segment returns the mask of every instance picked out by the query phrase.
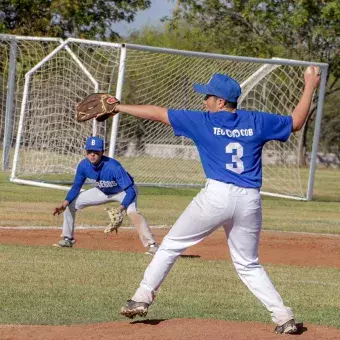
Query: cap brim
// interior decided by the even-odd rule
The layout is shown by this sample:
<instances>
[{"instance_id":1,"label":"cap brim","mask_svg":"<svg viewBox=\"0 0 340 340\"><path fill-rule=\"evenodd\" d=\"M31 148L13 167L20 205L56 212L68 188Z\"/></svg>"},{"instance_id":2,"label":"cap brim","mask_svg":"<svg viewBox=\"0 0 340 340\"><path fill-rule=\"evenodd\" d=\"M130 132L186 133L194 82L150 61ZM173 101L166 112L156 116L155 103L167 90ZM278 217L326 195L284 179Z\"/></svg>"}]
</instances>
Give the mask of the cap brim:
<instances>
[{"instance_id":1,"label":"cap brim","mask_svg":"<svg viewBox=\"0 0 340 340\"><path fill-rule=\"evenodd\" d=\"M94 151L99 152L104 150L102 149L101 149L90 147L92 148L85 148L86 151Z\"/></svg>"},{"instance_id":2,"label":"cap brim","mask_svg":"<svg viewBox=\"0 0 340 340\"><path fill-rule=\"evenodd\" d=\"M193 86L195 91L202 94L210 94L207 85L198 84L194 84L194 86Z\"/></svg>"}]
</instances>

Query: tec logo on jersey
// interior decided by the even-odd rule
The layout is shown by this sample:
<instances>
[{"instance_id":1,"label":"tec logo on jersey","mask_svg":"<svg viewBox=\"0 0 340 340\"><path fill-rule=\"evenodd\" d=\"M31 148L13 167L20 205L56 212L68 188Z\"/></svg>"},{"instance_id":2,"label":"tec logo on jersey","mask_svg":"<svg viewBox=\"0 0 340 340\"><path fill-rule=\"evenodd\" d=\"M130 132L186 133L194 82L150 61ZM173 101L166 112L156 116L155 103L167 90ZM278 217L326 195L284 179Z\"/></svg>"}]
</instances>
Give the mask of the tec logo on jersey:
<instances>
[{"instance_id":1,"label":"tec logo on jersey","mask_svg":"<svg viewBox=\"0 0 340 340\"><path fill-rule=\"evenodd\" d=\"M232 137L236 137L253 136L254 134L254 132L252 128L246 129L235 129L233 130L225 129L217 127L213 127L213 133L214 135L218 135Z\"/></svg>"}]
</instances>

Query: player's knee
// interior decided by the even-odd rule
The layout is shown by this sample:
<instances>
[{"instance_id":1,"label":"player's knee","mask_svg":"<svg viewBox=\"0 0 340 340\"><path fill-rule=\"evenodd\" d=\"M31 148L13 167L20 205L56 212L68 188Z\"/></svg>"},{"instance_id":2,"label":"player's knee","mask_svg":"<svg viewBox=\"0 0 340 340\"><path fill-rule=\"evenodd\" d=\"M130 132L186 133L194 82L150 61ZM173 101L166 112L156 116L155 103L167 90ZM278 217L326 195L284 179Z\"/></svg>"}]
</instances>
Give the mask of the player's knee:
<instances>
[{"instance_id":1,"label":"player's knee","mask_svg":"<svg viewBox=\"0 0 340 340\"><path fill-rule=\"evenodd\" d=\"M80 210L81 210L87 207L89 205L76 204L74 205L70 204L69 207L70 210L74 212Z\"/></svg>"},{"instance_id":2,"label":"player's knee","mask_svg":"<svg viewBox=\"0 0 340 340\"><path fill-rule=\"evenodd\" d=\"M131 218L133 218L135 216L142 216L142 215L139 211L135 210L133 210L127 209L126 213L128 217L129 216Z\"/></svg>"},{"instance_id":3,"label":"player's knee","mask_svg":"<svg viewBox=\"0 0 340 340\"><path fill-rule=\"evenodd\" d=\"M71 203L67 208L71 211L74 212L81 209L81 207L80 207L76 204Z\"/></svg>"},{"instance_id":4,"label":"player's knee","mask_svg":"<svg viewBox=\"0 0 340 340\"><path fill-rule=\"evenodd\" d=\"M253 261L244 261L238 262L240 261L234 261L234 265L236 270L240 273L245 273L256 269L261 268L261 266L256 259Z\"/></svg>"},{"instance_id":5,"label":"player's knee","mask_svg":"<svg viewBox=\"0 0 340 340\"><path fill-rule=\"evenodd\" d=\"M177 255L179 255L188 248L188 246L178 240L176 240L169 238L166 235L163 240L161 246L162 249L176 256Z\"/></svg>"}]
</instances>

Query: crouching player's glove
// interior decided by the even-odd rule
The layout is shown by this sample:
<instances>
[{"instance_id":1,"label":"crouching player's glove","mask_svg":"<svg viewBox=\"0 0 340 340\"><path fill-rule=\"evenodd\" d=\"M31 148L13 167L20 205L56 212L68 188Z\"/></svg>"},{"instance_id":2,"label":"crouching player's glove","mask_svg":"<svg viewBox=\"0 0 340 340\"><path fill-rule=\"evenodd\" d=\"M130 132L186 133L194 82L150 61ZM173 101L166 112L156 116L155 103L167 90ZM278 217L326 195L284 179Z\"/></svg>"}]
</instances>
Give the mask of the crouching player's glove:
<instances>
[{"instance_id":1,"label":"crouching player's glove","mask_svg":"<svg viewBox=\"0 0 340 340\"><path fill-rule=\"evenodd\" d=\"M105 228L104 233L106 235L114 231L116 231L116 233L118 233L118 229L122 224L124 215L123 214L121 210L117 208L107 208L104 210L106 210L110 219L110 224Z\"/></svg>"}]
</instances>

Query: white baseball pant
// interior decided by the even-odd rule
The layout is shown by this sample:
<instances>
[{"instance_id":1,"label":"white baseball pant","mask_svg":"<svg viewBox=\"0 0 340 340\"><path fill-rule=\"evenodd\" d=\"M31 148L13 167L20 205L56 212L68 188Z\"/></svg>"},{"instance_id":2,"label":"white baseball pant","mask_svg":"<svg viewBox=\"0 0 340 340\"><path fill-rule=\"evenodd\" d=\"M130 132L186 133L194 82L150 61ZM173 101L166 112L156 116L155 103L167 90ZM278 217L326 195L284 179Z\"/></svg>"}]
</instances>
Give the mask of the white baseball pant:
<instances>
[{"instance_id":1,"label":"white baseball pant","mask_svg":"<svg viewBox=\"0 0 340 340\"><path fill-rule=\"evenodd\" d=\"M222 225L225 231L233 263L240 278L248 288L264 305L271 314L272 319L276 324L281 325L294 317L291 309L285 306L282 299L265 271L258 261L258 246L262 222L261 196L258 189L243 188L217 181L208 179L206 185L188 206L165 237L158 251L144 273L144 277L132 300L151 304L158 289L178 257L189 247L197 244Z\"/></svg>"},{"instance_id":2,"label":"white baseball pant","mask_svg":"<svg viewBox=\"0 0 340 340\"><path fill-rule=\"evenodd\" d=\"M76 211L90 206L99 205L115 201L122 203L126 195L125 191L119 193L114 195L107 195L98 189L96 187L82 192L71 202L64 212L63 230L62 235L64 237L73 238L75 225L74 226ZM136 192L136 196L133 202L127 207L127 214L138 231L140 238L145 248L146 247L156 242L145 219L140 213L137 208L138 187L135 184L134 188Z\"/></svg>"}]
</instances>

